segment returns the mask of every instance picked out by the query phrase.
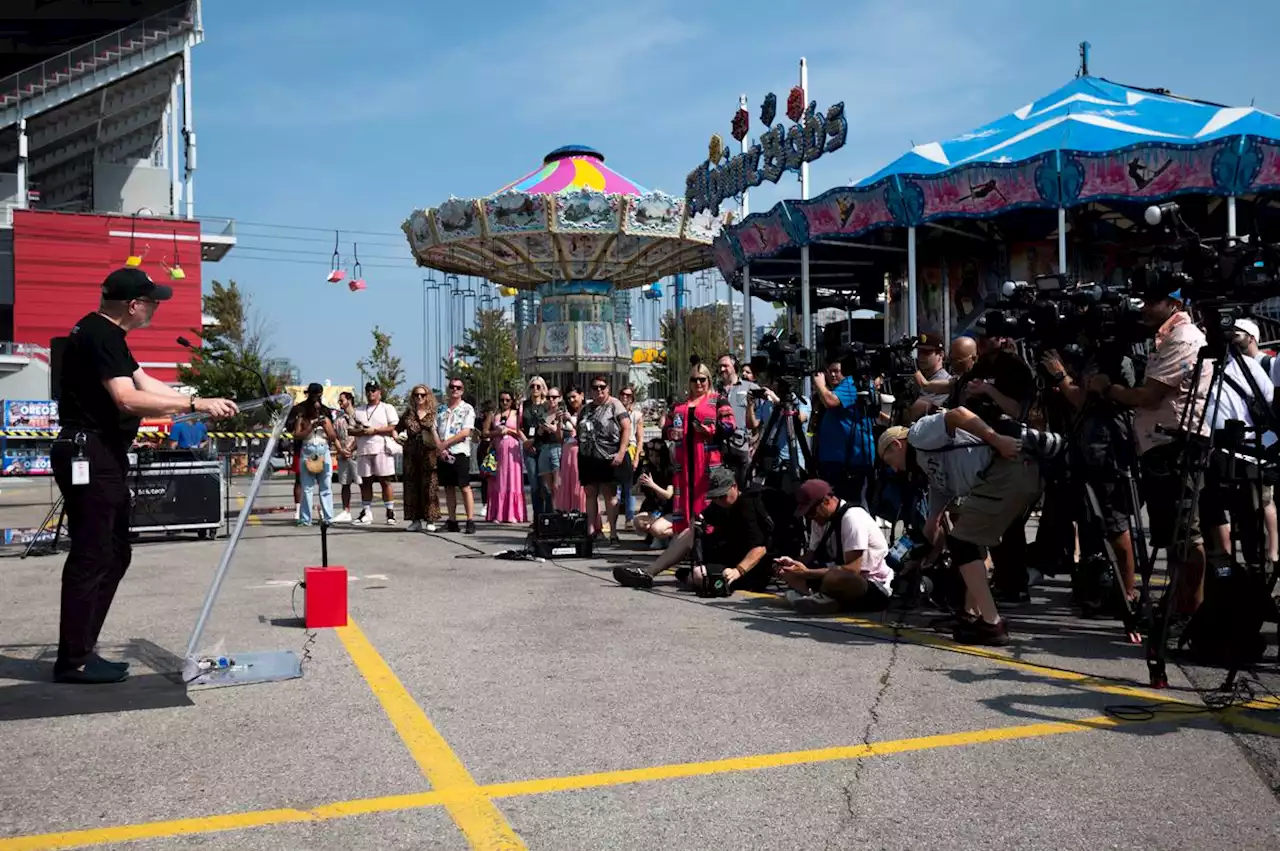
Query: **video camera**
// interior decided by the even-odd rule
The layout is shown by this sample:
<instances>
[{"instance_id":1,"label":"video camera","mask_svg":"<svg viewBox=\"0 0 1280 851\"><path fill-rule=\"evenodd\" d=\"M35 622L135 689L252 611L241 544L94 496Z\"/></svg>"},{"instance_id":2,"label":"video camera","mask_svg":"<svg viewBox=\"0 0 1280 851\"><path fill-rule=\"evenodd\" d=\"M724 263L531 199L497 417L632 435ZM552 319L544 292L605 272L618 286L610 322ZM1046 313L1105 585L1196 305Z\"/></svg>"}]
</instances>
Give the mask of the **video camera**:
<instances>
[{"instance_id":1,"label":"video camera","mask_svg":"<svg viewBox=\"0 0 1280 851\"><path fill-rule=\"evenodd\" d=\"M756 349L760 353L752 357L751 365L756 373L765 372L775 378L799 378L812 374L815 368L811 351L800 343L798 334L792 334L784 341L773 334L765 334Z\"/></svg>"},{"instance_id":2,"label":"video camera","mask_svg":"<svg viewBox=\"0 0 1280 851\"><path fill-rule=\"evenodd\" d=\"M998 312L989 312L978 322L988 335L1006 337L1027 342L1041 349L1065 351L1084 344L1095 346L1112 343L1132 344L1146 339L1151 334L1142 321L1142 300L1131 297L1128 289L1094 284L1067 284L1061 275L1036 277L1034 284L1009 281L1002 286L1002 300L993 306Z\"/></svg>"},{"instance_id":3,"label":"video camera","mask_svg":"<svg viewBox=\"0 0 1280 851\"><path fill-rule=\"evenodd\" d=\"M906 336L895 342L887 344L868 344L860 342L853 342L841 347L833 353L832 359L840 361L846 375L856 378L866 378L882 376L912 376L916 369L914 350L920 339L915 336Z\"/></svg>"},{"instance_id":4,"label":"video camera","mask_svg":"<svg viewBox=\"0 0 1280 851\"><path fill-rule=\"evenodd\" d=\"M1197 302L1211 300L1240 304L1253 304L1276 295L1280 288L1280 245L1265 243L1251 236L1227 237L1205 241L1179 217L1179 205L1173 201L1147 208L1144 218L1149 225L1158 226L1168 219L1173 242L1156 248L1151 265L1134 273L1135 283L1164 283L1160 276L1179 275L1183 298Z\"/></svg>"}]
</instances>

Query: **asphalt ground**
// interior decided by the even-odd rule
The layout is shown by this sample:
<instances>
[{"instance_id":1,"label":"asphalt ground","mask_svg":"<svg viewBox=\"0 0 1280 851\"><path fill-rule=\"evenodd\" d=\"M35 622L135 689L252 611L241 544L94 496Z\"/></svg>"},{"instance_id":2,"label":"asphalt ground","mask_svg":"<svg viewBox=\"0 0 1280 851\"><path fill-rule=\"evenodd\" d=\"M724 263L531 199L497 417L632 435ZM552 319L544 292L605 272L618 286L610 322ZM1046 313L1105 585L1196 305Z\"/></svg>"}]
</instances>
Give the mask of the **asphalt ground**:
<instances>
[{"instance_id":1,"label":"asphalt ground","mask_svg":"<svg viewBox=\"0 0 1280 851\"><path fill-rule=\"evenodd\" d=\"M349 569L350 625L316 632L300 680L189 692L174 675L225 542L163 537L140 542L105 629L102 652L134 663L127 683L93 688L52 685L60 556L0 559L0 851L66 848L404 849L439 848L652 849L761 848L1273 849L1280 846L1280 714L1263 708L1206 713L1192 684L1216 686L1219 671L1172 667L1168 692L1148 691L1144 661L1113 622L1075 619L1062 583L1035 589L1032 605L1009 611L1015 645L998 651L958 647L911 615L909 626L878 618L800 618L762 595L703 601L661 579L652 593L619 588L608 575L613 564L652 558L636 549L609 549L594 559L539 562L494 559L492 553L522 545L521 531L482 526L479 536L411 534L395 527L337 528L330 535L330 562ZM297 624L292 582L321 559L318 529L296 529L289 513L263 513L251 521L205 635L209 649L302 651L308 636ZM35 497L0 488L0 520L44 516ZM1175 701L1140 720L1117 720L1107 708ZM288 482L271 482L262 508L290 505Z\"/></svg>"}]
</instances>

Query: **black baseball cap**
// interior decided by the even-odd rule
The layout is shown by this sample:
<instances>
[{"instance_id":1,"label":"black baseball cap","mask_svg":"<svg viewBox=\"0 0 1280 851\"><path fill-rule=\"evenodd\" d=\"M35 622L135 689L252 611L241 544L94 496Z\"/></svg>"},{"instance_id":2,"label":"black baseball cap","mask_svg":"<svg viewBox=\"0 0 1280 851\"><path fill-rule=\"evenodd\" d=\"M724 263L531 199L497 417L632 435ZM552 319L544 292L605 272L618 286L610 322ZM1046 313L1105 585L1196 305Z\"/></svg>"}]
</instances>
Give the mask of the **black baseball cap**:
<instances>
[{"instance_id":1,"label":"black baseball cap","mask_svg":"<svg viewBox=\"0 0 1280 851\"><path fill-rule=\"evenodd\" d=\"M320 384L316 382L313 382L308 385L306 391L308 395L322 395L324 391L324 387Z\"/></svg>"},{"instance_id":2,"label":"black baseball cap","mask_svg":"<svg viewBox=\"0 0 1280 851\"><path fill-rule=\"evenodd\" d=\"M102 283L102 298L109 301L128 301L143 298L159 301L169 300L174 293L170 287L155 283L146 272L134 267L124 267L111 272Z\"/></svg>"},{"instance_id":3,"label":"black baseball cap","mask_svg":"<svg viewBox=\"0 0 1280 851\"><path fill-rule=\"evenodd\" d=\"M736 484L735 476L732 470L726 467L717 467L710 470L708 490L706 494L708 499L724 498Z\"/></svg>"}]
</instances>

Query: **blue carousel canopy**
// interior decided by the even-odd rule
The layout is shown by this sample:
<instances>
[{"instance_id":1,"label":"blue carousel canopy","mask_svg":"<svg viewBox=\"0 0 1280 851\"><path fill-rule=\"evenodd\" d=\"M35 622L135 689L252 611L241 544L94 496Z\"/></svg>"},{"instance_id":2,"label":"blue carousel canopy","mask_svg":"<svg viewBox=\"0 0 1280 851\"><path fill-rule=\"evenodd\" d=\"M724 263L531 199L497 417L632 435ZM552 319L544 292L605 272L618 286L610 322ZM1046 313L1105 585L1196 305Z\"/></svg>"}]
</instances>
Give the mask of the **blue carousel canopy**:
<instances>
[{"instance_id":1,"label":"blue carousel canopy","mask_svg":"<svg viewBox=\"0 0 1280 851\"><path fill-rule=\"evenodd\" d=\"M711 248L718 268L729 278L744 264L822 240L855 238L877 229L910 227L941 220L989 218L1018 210L1068 208L1106 202L1155 203L1185 194L1235 196L1280 191L1280 117L1252 107L1228 107L1125 86L1086 75L996 121L952 139L920 145L856 185L838 187L808 201L782 201L770 210L752 214L724 229Z\"/></svg>"},{"instance_id":2,"label":"blue carousel canopy","mask_svg":"<svg viewBox=\"0 0 1280 851\"><path fill-rule=\"evenodd\" d=\"M967 166L1023 162L1053 151L1100 153L1146 143L1196 146L1225 137L1248 135L1280 140L1280 117L1251 107L1227 107L1129 87L1100 78L1083 76L1050 94L975 130L950 139L920 145L856 185L867 186L894 175L931 176Z\"/></svg>"}]
</instances>

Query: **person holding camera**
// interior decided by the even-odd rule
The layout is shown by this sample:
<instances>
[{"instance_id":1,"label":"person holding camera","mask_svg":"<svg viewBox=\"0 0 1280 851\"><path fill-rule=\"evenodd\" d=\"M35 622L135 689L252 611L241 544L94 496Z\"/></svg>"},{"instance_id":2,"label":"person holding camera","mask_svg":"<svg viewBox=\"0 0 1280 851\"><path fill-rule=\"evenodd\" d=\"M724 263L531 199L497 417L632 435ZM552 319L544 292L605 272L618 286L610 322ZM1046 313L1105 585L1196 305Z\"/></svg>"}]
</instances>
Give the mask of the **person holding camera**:
<instances>
[{"instance_id":1,"label":"person holding camera","mask_svg":"<svg viewBox=\"0 0 1280 851\"><path fill-rule=\"evenodd\" d=\"M1018 518L1024 517L1042 489L1039 462L1023 454L1021 439L999 433L969 409L959 407L921 418L909 428L896 425L887 429L878 438L877 453L894 471L921 471L930 482L925 537L937 547L943 513L956 502L952 526L945 543L966 586L966 614L957 621L953 636L959 643L1001 646L1010 643L1007 626L1000 616L987 579L986 561L989 549L999 545L1005 533Z\"/></svg>"},{"instance_id":2,"label":"person holding camera","mask_svg":"<svg viewBox=\"0 0 1280 851\"><path fill-rule=\"evenodd\" d=\"M773 576L772 565L766 558L773 526L758 491L739 489L734 471L726 467L716 467L711 471L706 495L710 503L695 519L691 527L686 528L672 540L665 552L649 566L619 566L612 569L615 580L626 587L651 588L655 577L693 555L693 564L677 572L678 579L694 581L696 587L704 590L717 585L726 596L736 590L760 591L767 587Z\"/></svg>"},{"instance_id":3,"label":"person holding camera","mask_svg":"<svg viewBox=\"0 0 1280 851\"><path fill-rule=\"evenodd\" d=\"M854 504L868 505L868 489L874 482L875 441L874 434L875 416L865 409L854 377L845 375L844 364L835 356L829 358L826 370L813 374L814 402L823 408L817 428L816 464L818 477L829 483L840 497Z\"/></svg>"},{"instance_id":4,"label":"person holding camera","mask_svg":"<svg viewBox=\"0 0 1280 851\"><path fill-rule=\"evenodd\" d=\"M812 410L809 400L798 393L794 395L794 416L791 410L783 410L772 434L765 435L762 430L767 427L777 407L782 405L781 394L790 394L794 392L786 379L779 379L752 392L757 401L755 414L760 425L761 431L754 451L771 455L772 469L781 471L792 467L799 472L805 470L805 459L802 451L797 451L797 457L792 457L792 438L797 443L805 440L805 426L809 421Z\"/></svg>"},{"instance_id":5,"label":"person holding camera","mask_svg":"<svg viewBox=\"0 0 1280 851\"><path fill-rule=\"evenodd\" d=\"M808 522L807 556L798 560L782 556L775 561L779 574L789 587L788 599L796 611L803 614L834 614L838 612L883 612L891 601L894 572L887 562L888 545L878 522L863 507L851 505L837 496L827 482L813 478L798 489L795 514Z\"/></svg>"},{"instance_id":6,"label":"person holding camera","mask_svg":"<svg viewBox=\"0 0 1280 851\"><path fill-rule=\"evenodd\" d=\"M1073 370L1068 370L1057 350L1046 351L1041 360L1050 393L1046 406L1052 426L1072 435L1071 465L1054 487L1046 490L1037 543L1048 573L1058 565L1074 562L1076 525L1080 530L1081 566L1106 558L1104 539L1116 554L1126 597L1130 602L1137 597L1134 543L1130 531L1130 518L1136 510L1122 476L1133 464L1132 433L1129 410L1086 392L1087 385L1099 371L1114 376L1127 389L1136 383L1133 359L1106 343L1088 342L1088 356ZM1107 602L1096 595L1098 577L1078 574L1082 608L1086 616L1102 612ZM1092 489L1099 515L1094 517L1085 486Z\"/></svg>"},{"instance_id":7,"label":"person holding camera","mask_svg":"<svg viewBox=\"0 0 1280 851\"><path fill-rule=\"evenodd\" d=\"M1189 617L1202 601L1205 554L1198 515L1188 508L1193 504L1195 484L1193 470L1207 443L1208 430L1203 411L1212 372L1210 362L1202 364L1198 377L1195 373L1199 352L1208 343L1204 334L1194 323L1182 300L1180 278L1170 274L1147 280L1143 293L1143 322L1156 331L1154 347L1147 360L1143 382L1135 388L1126 388L1102 373L1089 380L1089 390L1100 397L1135 411L1134 431L1141 472L1141 494L1147 510L1152 548L1166 548L1170 570L1178 575L1178 587L1172 589L1173 616Z\"/></svg>"}]
</instances>

